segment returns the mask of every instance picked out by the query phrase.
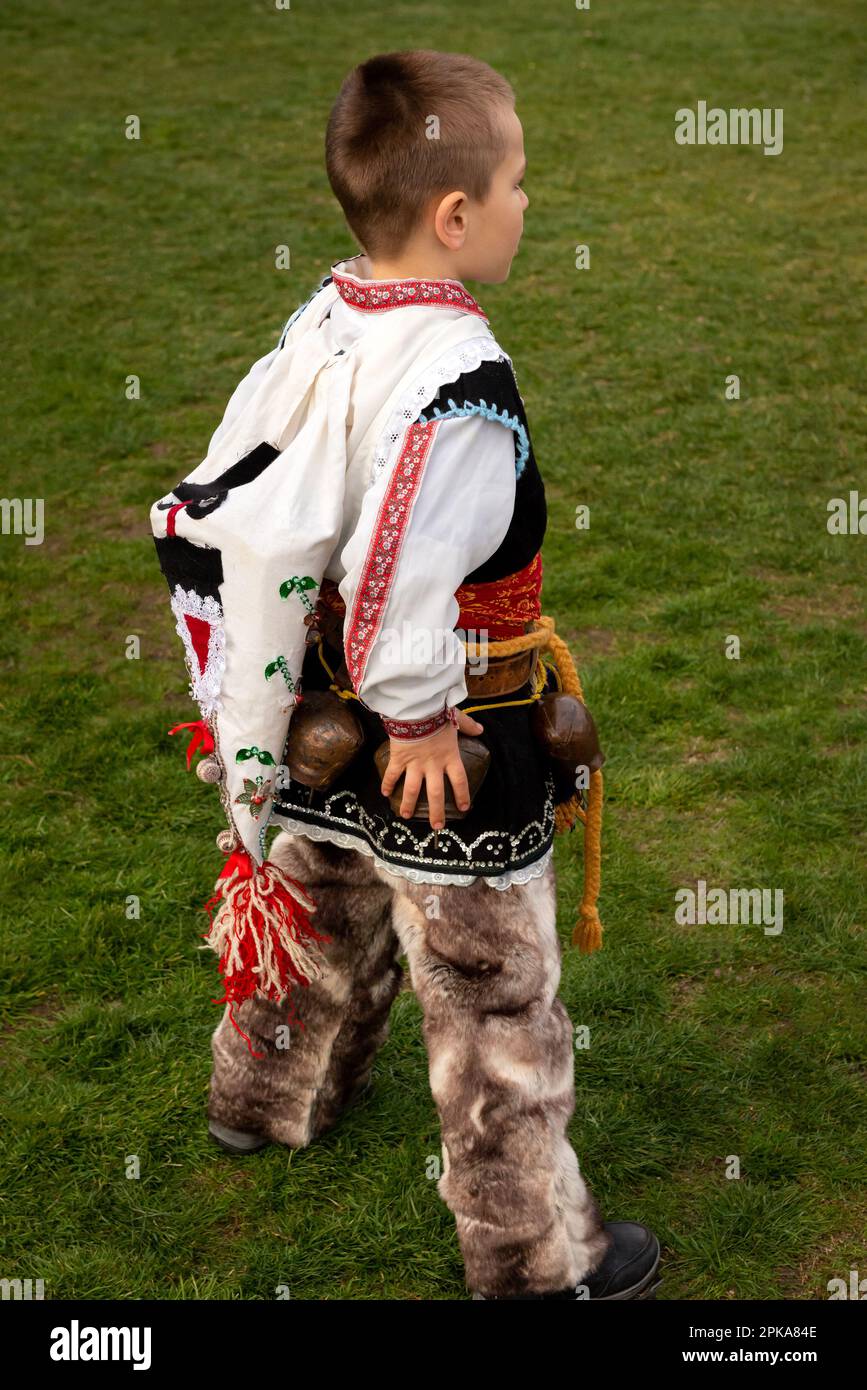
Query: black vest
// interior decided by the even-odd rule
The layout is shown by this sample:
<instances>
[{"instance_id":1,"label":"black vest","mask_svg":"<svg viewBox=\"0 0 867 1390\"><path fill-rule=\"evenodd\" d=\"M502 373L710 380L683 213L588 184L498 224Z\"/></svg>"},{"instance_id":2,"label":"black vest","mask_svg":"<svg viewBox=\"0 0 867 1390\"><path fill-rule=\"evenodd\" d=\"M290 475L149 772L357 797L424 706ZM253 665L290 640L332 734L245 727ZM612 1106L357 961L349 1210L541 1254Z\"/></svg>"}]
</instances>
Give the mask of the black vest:
<instances>
[{"instance_id":1,"label":"black vest","mask_svg":"<svg viewBox=\"0 0 867 1390\"><path fill-rule=\"evenodd\" d=\"M450 399L458 408L458 413L472 413L466 407L484 405L517 420L525 432L529 451L522 471L516 482L514 512L506 534L495 553L463 579L463 583L486 583L502 579L522 570L530 563L541 548L547 524L547 509L543 482L536 463L523 403L510 361L484 361L474 370L460 375L452 382L444 383L419 417L423 421L434 419L435 408L445 415L450 409ZM521 441L518 433L513 431L516 461L521 451Z\"/></svg>"}]
</instances>

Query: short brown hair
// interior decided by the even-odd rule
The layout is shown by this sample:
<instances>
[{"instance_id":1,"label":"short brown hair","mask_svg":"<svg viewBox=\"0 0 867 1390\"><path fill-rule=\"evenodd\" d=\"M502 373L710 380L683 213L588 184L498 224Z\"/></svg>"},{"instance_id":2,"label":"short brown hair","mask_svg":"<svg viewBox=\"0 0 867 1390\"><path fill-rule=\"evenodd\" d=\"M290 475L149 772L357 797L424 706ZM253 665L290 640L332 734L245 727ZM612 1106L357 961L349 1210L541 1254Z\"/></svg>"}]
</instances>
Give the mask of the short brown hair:
<instances>
[{"instance_id":1,"label":"short brown hair","mask_svg":"<svg viewBox=\"0 0 867 1390\"><path fill-rule=\"evenodd\" d=\"M504 104L514 107L515 94L509 82L486 63L469 55L427 50L409 50L376 55L352 70L344 80L330 114L326 132L326 165L329 181L348 224L365 252L376 256L398 254L412 234L432 197L460 189L479 202L487 199L494 171L508 152L498 108ZM428 118L438 118L438 138L428 137Z\"/></svg>"}]
</instances>

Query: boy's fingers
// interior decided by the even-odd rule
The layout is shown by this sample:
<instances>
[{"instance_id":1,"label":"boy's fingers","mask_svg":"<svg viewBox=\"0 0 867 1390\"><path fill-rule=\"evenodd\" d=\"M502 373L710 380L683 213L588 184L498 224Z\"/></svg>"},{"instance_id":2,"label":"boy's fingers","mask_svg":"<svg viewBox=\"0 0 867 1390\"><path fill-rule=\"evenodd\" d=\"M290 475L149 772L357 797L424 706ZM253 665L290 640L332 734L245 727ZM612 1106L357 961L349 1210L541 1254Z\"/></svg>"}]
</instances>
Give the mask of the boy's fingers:
<instances>
[{"instance_id":1,"label":"boy's fingers","mask_svg":"<svg viewBox=\"0 0 867 1390\"><path fill-rule=\"evenodd\" d=\"M455 763L449 764L446 770L453 792L455 801L459 809L466 810L470 804L470 800L467 776L462 762L459 758Z\"/></svg>"},{"instance_id":2,"label":"boy's fingers","mask_svg":"<svg viewBox=\"0 0 867 1390\"><path fill-rule=\"evenodd\" d=\"M403 769L398 767L392 762L390 762L383 776L381 787L382 794L388 796L392 790L400 776L402 775Z\"/></svg>"},{"instance_id":3,"label":"boy's fingers","mask_svg":"<svg viewBox=\"0 0 867 1390\"><path fill-rule=\"evenodd\" d=\"M438 768L426 773L427 796L429 807L429 821L433 829L444 828L445 823L444 804L444 787L442 773Z\"/></svg>"},{"instance_id":4,"label":"boy's fingers","mask_svg":"<svg viewBox=\"0 0 867 1390\"><path fill-rule=\"evenodd\" d=\"M411 816L415 808L422 781L420 774L407 771L400 811L402 818Z\"/></svg>"}]
</instances>

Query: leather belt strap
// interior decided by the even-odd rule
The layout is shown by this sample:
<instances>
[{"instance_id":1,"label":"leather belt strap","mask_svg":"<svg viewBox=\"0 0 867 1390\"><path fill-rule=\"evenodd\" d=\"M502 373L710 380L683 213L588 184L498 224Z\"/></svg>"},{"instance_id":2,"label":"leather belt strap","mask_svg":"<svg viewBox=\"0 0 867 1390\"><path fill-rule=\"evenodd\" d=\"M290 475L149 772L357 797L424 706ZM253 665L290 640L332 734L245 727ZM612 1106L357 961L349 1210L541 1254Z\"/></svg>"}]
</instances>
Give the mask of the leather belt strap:
<instances>
[{"instance_id":1,"label":"leather belt strap","mask_svg":"<svg viewBox=\"0 0 867 1390\"><path fill-rule=\"evenodd\" d=\"M510 694L521 689L534 677L540 650L535 648L504 656L486 655L484 643L478 643L478 659L472 660L468 658L464 674L468 697L483 698ZM320 603L316 610L316 624L331 647L340 654L340 662L344 662L343 643L343 615ZM525 632L532 630L533 622L524 623ZM487 666L484 671L476 668L483 663Z\"/></svg>"},{"instance_id":2,"label":"leather belt strap","mask_svg":"<svg viewBox=\"0 0 867 1390\"><path fill-rule=\"evenodd\" d=\"M475 698L509 694L521 689L535 674L539 648L530 649L502 657L487 656L486 661L487 670L477 671L474 664L468 661L464 674L468 696Z\"/></svg>"}]
</instances>

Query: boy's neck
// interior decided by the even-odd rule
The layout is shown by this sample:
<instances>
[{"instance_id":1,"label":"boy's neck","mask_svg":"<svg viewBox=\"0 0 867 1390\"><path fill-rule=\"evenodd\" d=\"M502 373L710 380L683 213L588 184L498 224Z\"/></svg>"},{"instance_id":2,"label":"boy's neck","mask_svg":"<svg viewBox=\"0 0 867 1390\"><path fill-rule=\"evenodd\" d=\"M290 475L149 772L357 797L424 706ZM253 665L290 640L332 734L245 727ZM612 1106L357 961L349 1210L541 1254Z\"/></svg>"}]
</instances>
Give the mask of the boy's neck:
<instances>
[{"instance_id":1,"label":"boy's neck","mask_svg":"<svg viewBox=\"0 0 867 1390\"><path fill-rule=\"evenodd\" d=\"M423 279L438 280L457 280L452 268L434 258L420 256L408 257L397 261L382 260L372 261L365 253L358 258L359 278L375 280Z\"/></svg>"}]
</instances>

